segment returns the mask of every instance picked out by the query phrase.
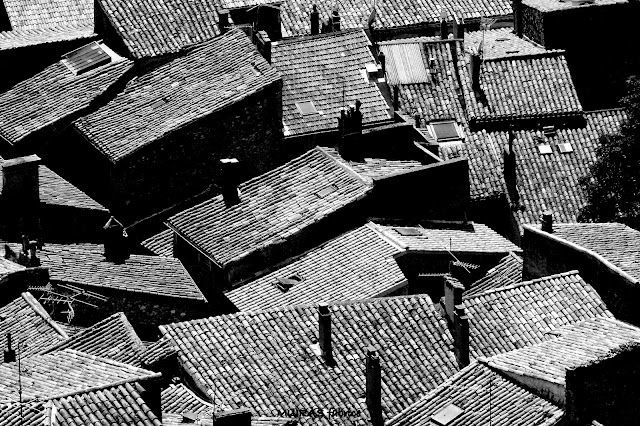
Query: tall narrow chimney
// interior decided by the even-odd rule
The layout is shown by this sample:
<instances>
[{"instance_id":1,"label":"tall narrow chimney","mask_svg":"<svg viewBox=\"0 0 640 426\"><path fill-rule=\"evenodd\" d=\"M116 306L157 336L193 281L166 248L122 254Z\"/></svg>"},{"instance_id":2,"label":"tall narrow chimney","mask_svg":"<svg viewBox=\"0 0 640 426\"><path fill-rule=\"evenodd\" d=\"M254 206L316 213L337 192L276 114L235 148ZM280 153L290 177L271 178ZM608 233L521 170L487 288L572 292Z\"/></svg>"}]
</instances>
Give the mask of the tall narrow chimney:
<instances>
[{"instance_id":1,"label":"tall narrow chimney","mask_svg":"<svg viewBox=\"0 0 640 426\"><path fill-rule=\"evenodd\" d=\"M221 9L217 11L218 17L218 23L220 34L222 34L226 33L229 27L229 11L225 9Z\"/></svg>"},{"instance_id":2,"label":"tall narrow chimney","mask_svg":"<svg viewBox=\"0 0 640 426\"><path fill-rule=\"evenodd\" d=\"M399 109L399 88L396 84L396 86L393 86L393 107L394 111L398 111Z\"/></svg>"},{"instance_id":3,"label":"tall narrow chimney","mask_svg":"<svg viewBox=\"0 0 640 426\"><path fill-rule=\"evenodd\" d=\"M256 34L257 49L265 59L269 63L271 63L271 56L272 44L271 40L268 35L265 31L258 31Z\"/></svg>"},{"instance_id":4,"label":"tall narrow chimney","mask_svg":"<svg viewBox=\"0 0 640 426\"><path fill-rule=\"evenodd\" d=\"M547 210L542 213L542 231L549 233L553 233L553 216L551 211Z\"/></svg>"},{"instance_id":5,"label":"tall narrow chimney","mask_svg":"<svg viewBox=\"0 0 640 426\"><path fill-rule=\"evenodd\" d=\"M383 426L382 417L381 394L381 369L380 362L377 350L372 347L367 347L366 364L366 402L373 426Z\"/></svg>"},{"instance_id":6,"label":"tall narrow chimney","mask_svg":"<svg viewBox=\"0 0 640 426\"><path fill-rule=\"evenodd\" d=\"M236 158L220 159L221 173L221 190L225 204L229 207L240 203L240 198L238 190L239 172L239 162Z\"/></svg>"},{"instance_id":7,"label":"tall narrow chimney","mask_svg":"<svg viewBox=\"0 0 640 426\"><path fill-rule=\"evenodd\" d=\"M521 38L523 33L522 28L522 0L512 0L512 7L514 23L514 32L517 36Z\"/></svg>"},{"instance_id":8,"label":"tall narrow chimney","mask_svg":"<svg viewBox=\"0 0 640 426\"><path fill-rule=\"evenodd\" d=\"M516 157L515 155L514 148L515 134L514 136L513 126L511 126L509 130L509 143L507 147L505 147L503 155L504 163L504 178L509 196L515 208L519 204L519 195L517 189Z\"/></svg>"},{"instance_id":9,"label":"tall narrow chimney","mask_svg":"<svg viewBox=\"0 0 640 426\"><path fill-rule=\"evenodd\" d=\"M318 335L319 345L323 356L328 364L333 363L332 348L331 323L331 313L329 307L326 303L320 303L318 307L319 331Z\"/></svg>"},{"instance_id":10,"label":"tall narrow chimney","mask_svg":"<svg viewBox=\"0 0 640 426\"><path fill-rule=\"evenodd\" d=\"M463 304L455 305L453 326L454 348L454 353L458 361L461 366L466 366L470 363L470 358L469 354L470 350L469 323Z\"/></svg>"},{"instance_id":11,"label":"tall narrow chimney","mask_svg":"<svg viewBox=\"0 0 640 426\"><path fill-rule=\"evenodd\" d=\"M381 66L382 78L385 78L386 74L386 58L384 53L381 49L378 54L378 60Z\"/></svg>"},{"instance_id":12,"label":"tall narrow chimney","mask_svg":"<svg viewBox=\"0 0 640 426\"><path fill-rule=\"evenodd\" d=\"M12 349L12 340L11 333L7 333L7 348L4 352L4 363L8 363L15 362L16 360L16 355L15 350Z\"/></svg>"},{"instance_id":13,"label":"tall narrow chimney","mask_svg":"<svg viewBox=\"0 0 640 426\"><path fill-rule=\"evenodd\" d=\"M332 13L331 19L333 27L333 31L340 31L341 29L340 19L339 12L336 8Z\"/></svg>"},{"instance_id":14,"label":"tall narrow chimney","mask_svg":"<svg viewBox=\"0 0 640 426\"><path fill-rule=\"evenodd\" d=\"M455 15L453 18L453 28L454 38L464 40L464 34L465 30L464 28L465 24L464 23L464 19L460 16Z\"/></svg>"},{"instance_id":15,"label":"tall narrow chimney","mask_svg":"<svg viewBox=\"0 0 640 426\"><path fill-rule=\"evenodd\" d=\"M415 114L414 119L416 128L420 128L421 126L421 118L420 114Z\"/></svg>"},{"instance_id":16,"label":"tall narrow chimney","mask_svg":"<svg viewBox=\"0 0 640 426\"><path fill-rule=\"evenodd\" d=\"M318 35L320 32L320 20L319 13L317 9L317 7L314 3L312 10L310 14L310 23L311 35Z\"/></svg>"},{"instance_id":17,"label":"tall narrow chimney","mask_svg":"<svg viewBox=\"0 0 640 426\"><path fill-rule=\"evenodd\" d=\"M480 90L480 74L481 62L479 54L473 53L470 58L471 64L471 72L472 88L475 92Z\"/></svg>"},{"instance_id":18,"label":"tall narrow chimney","mask_svg":"<svg viewBox=\"0 0 640 426\"><path fill-rule=\"evenodd\" d=\"M462 296L465 289L463 285L456 279L448 275L444 275L444 291L445 313L449 322L453 323L455 319L455 306L462 304Z\"/></svg>"},{"instance_id":19,"label":"tall narrow chimney","mask_svg":"<svg viewBox=\"0 0 640 426\"><path fill-rule=\"evenodd\" d=\"M103 227L105 236L104 245L104 255L107 261L119 264L128 259L130 254L128 244L127 235L122 224L112 216L111 216L107 223Z\"/></svg>"},{"instance_id":20,"label":"tall narrow chimney","mask_svg":"<svg viewBox=\"0 0 640 426\"><path fill-rule=\"evenodd\" d=\"M447 14L446 10L443 7L440 12L440 34L441 40L445 40L448 39L448 35Z\"/></svg>"}]
</instances>

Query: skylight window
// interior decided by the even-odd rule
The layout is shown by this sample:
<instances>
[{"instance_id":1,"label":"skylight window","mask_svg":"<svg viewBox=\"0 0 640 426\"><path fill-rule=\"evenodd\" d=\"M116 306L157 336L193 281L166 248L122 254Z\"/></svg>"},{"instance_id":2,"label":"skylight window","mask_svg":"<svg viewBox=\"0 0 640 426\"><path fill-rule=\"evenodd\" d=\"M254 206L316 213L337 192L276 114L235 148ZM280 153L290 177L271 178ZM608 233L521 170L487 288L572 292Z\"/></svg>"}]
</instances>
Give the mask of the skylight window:
<instances>
[{"instance_id":1,"label":"skylight window","mask_svg":"<svg viewBox=\"0 0 640 426\"><path fill-rule=\"evenodd\" d=\"M299 112L304 116L318 114L318 111L315 106L311 100L305 100L307 101L303 101L295 102L296 107L297 107Z\"/></svg>"},{"instance_id":2,"label":"skylight window","mask_svg":"<svg viewBox=\"0 0 640 426\"><path fill-rule=\"evenodd\" d=\"M301 282L302 282L302 278L300 276L296 275L292 275L292 276L285 278L277 278L276 285L282 292L286 292L290 289L295 285Z\"/></svg>"},{"instance_id":3,"label":"skylight window","mask_svg":"<svg viewBox=\"0 0 640 426\"><path fill-rule=\"evenodd\" d=\"M330 185L317 192L316 195L320 198L324 198L337 190L338 189L334 184Z\"/></svg>"},{"instance_id":4,"label":"skylight window","mask_svg":"<svg viewBox=\"0 0 640 426\"><path fill-rule=\"evenodd\" d=\"M449 424L458 417L465 411L453 404L448 405L433 415L431 416L431 420L437 424L441 426L445 426Z\"/></svg>"},{"instance_id":5,"label":"skylight window","mask_svg":"<svg viewBox=\"0 0 640 426\"><path fill-rule=\"evenodd\" d=\"M399 234L403 236L420 236L424 234L420 228L410 227L394 227L393 229Z\"/></svg>"},{"instance_id":6,"label":"skylight window","mask_svg":"<svg viewBox=\"0 0 640 426\"><path fill-rule=\"evenodd\" d=\"M76 75L81 74L111 62L111 57L96 41L79 48L63 56L62 62Z\"/></svg>"},{"instance_id":7,"label":"skylight window","mask_svg":"<svg viewBox=\"0 0 640 426\"><path fill-rule=\"evenodd\" d=\"M558 143L558 148L561 153L568 153L573 152L573 149L570 143L560 143L559 145Z\"/></svg>"},{"instance_id":8,"label":"skylight window","mask_svg":"<svg viewBox=\"0 0 640 426\"><path fill-rule=\"evenodd\" d=\"M547 154L552 154L552 150L551 145L547 144L540 144L542 145L538 145L539 152L544 155Z\"/></svg>"},{"instance_id":9,"label":"skylight window","mask_svg":"<svg viewBox=\"0 0 640 426\"><path fill-rule=\"evenodd\" d=\"M455 121L444 121L442 122L433 122L429 124L429 129L431 133L434 137L438 143L458 141L464 138L462 131Z\"/></svg>"}]
</instances>

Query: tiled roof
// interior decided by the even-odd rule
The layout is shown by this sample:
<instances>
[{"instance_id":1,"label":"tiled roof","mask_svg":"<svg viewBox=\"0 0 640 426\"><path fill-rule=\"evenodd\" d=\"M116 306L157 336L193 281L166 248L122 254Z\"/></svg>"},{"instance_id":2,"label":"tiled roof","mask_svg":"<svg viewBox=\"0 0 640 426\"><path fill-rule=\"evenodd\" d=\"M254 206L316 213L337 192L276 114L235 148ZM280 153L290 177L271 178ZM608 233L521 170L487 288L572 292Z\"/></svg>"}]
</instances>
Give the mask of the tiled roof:
<instances>
[{"instance_id":1,"label":"tiled roof","mask_svg":"<svg viewBox=\"0 0 640 426\"><path fill-rule=\"evenodd\" d=\"M70 337L74 336L87 328L87 327L80 326L73 324L61 322L56 321L56 322L65 333Z\"/></svg>"},{"instance_id":2,"label":"tiled roof","mask_svg":"<svg viewBox=\"0 0 640 426\"><path fill-rule=\"evenodd\" d=\"M283 79L282 105L283 109L283 123L285 136L321 131L337 128L340 108L352 104L357 100L362 101L363 124L391 119L389 107L376 84L364 79L363 74L366 64L376 64L370 49L370 42L362 29L357 31L339 32L280 41L272 45L272 63L282 75ZM312 101L319 113L302 115L295 102Z\"/></svg>"},{"instance_id":3,"label":"tiled roof","mask_svg":"<svg viewBox=\"0 0 640 426\"><path fill-rule=\"evenodd\" d=\"M187 46L203 42L211 39L219 34L218 21L216 10L219 8L217 0L190 1L178 0L168 0L153 2L142 0L99 0L97 3L103 10L113 26L120 36L133 57L138 58L160 55L177 52Z\"/></svg>"},{"instance_id":4,"label":"tiled roof","mask_svg":"<svg viewBox=\"0 0 640 426\"><path fill-rule=\"evenodd\" d=\"M625 225L617 223L587 223L553 224L553 235L562 238L594 252L600 255L636 279L640 281L640 232Z\"/></svg>"},{"instance_id":5,"label":"tiled roof","mask_svg":"<svg viewBox=\"0 0 640 426\"><path fill-rule=\"evenodd\" d=\"M545 144L551 144L552 154L541 154L533 131L515 131L514 151L516 155L518 188L520 196L520 203L525 209L517 213L521 223L538 223L542 212L549 209L554 213L554 221L568 223L576 222L577 212L584 203L584 197L577 180L588 172L588 167L595 161L599 135L616 131L625 117L623 110L605 110L585 113L586 126L578 128L557 129L555 137L543 138ZM503 148L508 145L508 132L480 132L457 148L439 147L442 158L449 159L459 156L469 158L471 193L475 195L491 192L504 192L504 181L502 177L503 163ZM573 151L568 153L561 153L557 145L562 143L570 143ZM494 176L497 172L500 176L499 180L495 177L483 181L482 176Z\"/></svg>"},{"instance_id":6,"label":"tiled roof","mask_svg":"<svg viewBox=\"0 0 640 426\"><path fill-rule=\"evenodd\" d=\"M30 293L23 293L19 298L0 308L0 349L4 352L7 348L7 332L12 334L12 348L18 351L18 345L21 344L21 352L23 357L31 356L59 343L68 337L59 325L52 320L46 311Z\"/></svg>"},{"instance_id":7,"label":"tiled roof","mask_svg":"<svg viewBox=\"0 0 640 426\"><path fill-rule=\"evenodd\" d=\"M521 252L520 248L485 225L477 223L469 223L466 229L445 222L441 223L430 223L424 222L423 224L408 222L400 226L388 224L376 223L375 226L382 232L400 245L412 251L433 252L472 253L498 253ZM411 229L420 235L402 235L401 232L406 229Z\"/></svg>"},{"instance_id":8,"label":"tiled roof","mask_svg":"<svg viewBox=\"0 0 640 426\"><path fill-rule=\"evenodd\" d=\"M13 272L20 271L26 269L25 267L14 262L10 260L0 257L0 278L7 274L9 274Z\"/></svg>"},{"instance_id":9,"label":"tiled roof","mask_svg":"<svg viewBox=\"0 0 640 426\"><path fill-rule=\"evenodd\" d=\"M504 371L540 379L565 386L565 377L566 371L610 357L622 347L632 344L636 346L640 345L640 329L629 324L610 318L594 318L555 330L551 334L550 339L544 342L490 358L486 362L490 366Z\"/></svg>"},{"instance_id":10,"label":"tiled roof","mask_svg":"<svg viewBox=\"0 0 640 426\"><path fill-rule=\"evenodd\" d=\"M344 300L362 300L382 295L405 281L405 276L393 257L404 250L381 234L369 223L346 233L310 251L293 261L226 294L227 298L241 311L260 310L295 305ZM278 286L279 280L294 276L303 280L284 292Z\"/></svg>"},{"instance_id":11,"label":"tiled roof","mask_svg":"<svg viewBox=\"0 0 640 426\"><path fill-rule=\"evenodd\" d=\"M420 161L409 159L392 159L365 157L361 160L347 160L342 157L336 149L330 148L323 148L325 152L329 154L337 160L365 178L374 179L380 179L399 174L410 172L425 167Z\"/></svg>"},{"instance_id":12,"label":"tiled roof","mask_svg":"<svg viewBox=\"0 0 640 426\"><path fill-rule=\"evenodd\" d=\"M82 246L55 244L46 244L37 254L43 266L49 268L50 279L55 282L64 282L73 284L107 288L132 292L195 300L206 300L182 264L179 259L154 256L132 255L122 265L106 261L102 250L86 249ZM21 249L19 245L12 245L15 252Z\"/></svg>"},{"instance_id":13,"label":"tiled roof","mask_svg":"<svg viewBox=\"0 0 640 426\"><path fill-rule=\"evenodd\" d=\"M172 413L181 414L190 412L196 414L210 412L213 406L211 402L205 401L197 395L186 386L181 383L179 384L170 384L167 388L162 390L161 395L161 402L163 413ZM222 408L218 406L215 408L219 409Z\"/></svg>"},{"instance_id":14,"label":"tiled roof","mask_svg":"<svg viewBox=\"0 0 640 426\"><path fill-rule=\"evenodd\" d=\"M85 38L95 37L93 20L75 26L69 26L49 28L23 29L0 32L0 51L50 43L75 40Z\"/></svg>"},{"instance_id":15,"label":"tiled roof","mask_svg":"<svg viewBox=\"0 0 640 426\"><path fill-rule=\"evenodd\" d=\"M575 89L564 54L560 51L550 51L528 56L493 58L482 62L480 74L480 85L486 97L486 104L480 104L472 91L464 90L464 95L470 121L507 120L514 117L525 118L554 115L563 115L581 113L582 108ZM462 68L460 74L462 80L470 81L469 68ZM465 59L469 64L469 55Z\"/></svg>"},{"instance_id":16,"label":"tiled roof","mask_svg":"<svg viewBox=\"0 0 640 426\"><path fill-rule=\"evenodd\" d=\"M233 30L220 37L190 49L182 55L148 72L129 82L124 90L102 108L74 122L74 126L79 131L112 161L116 162L147 145L186 125L240 101L267 86L280 80L279 73L266 62L246 35L241 30Z\"/></svg>"},{"instance_id":17,"label":"tiled roof","mask_svg":"<svg viewBox=\"0 0 640 426\"><path fill-rule=\"evenodd\" d=\"M329 214L365 196L371 189L370 185L338 163L321 148L316 148L273 170L239 185L241 203L227 208L220 195L171 217L167 222L169 226L219 264L223 265L246 256L257 248L277 243L324 218Z\"/></svg>"},{"instance_id":18,"label":"tiled roof","mask_svg":"<svg viewBox=\"0 0 640 426\"><path fill-rule=\"evenodd\" d=\"M454 58L461 58L463 54L462 46L459 41L426 41L421 38L406 41L402 40L385 42L381 43L381 50L385 53L387 73L389 77L389 83L393 85L399 84L399 106L401 110L412 115L419 114L424 122L452 119L462 123L466 123L466 116L462 97L457 93L470 90L469 82L463 79L459 80L457 68L464 66L459 59L456 65ZM431 59L435 60L433 70L429 67ZM466 83L468 87L460 87Z\"/></svg>"},{"instance_id":19,"label":"tiled roof","mask_svg":"<svg viewBox=\"0 0 640 426\"><path fill-rule=\"evenodd\" d=\"M487 291L474 297L464 297L463 301L470 323L470 352L473 357L490 356L519 348L546 340L550 331L561 326L600 316L613 317L593 288L582 280L576 271L572 271Z\"/></svg>"},{"instance_id":20,"label":"tiled roof","mask_svg":"<svg viewBox=\"0 0 640 426\"><path fill-rule=\"evenodd\" d=\"M165 359L177 353L176 349L168 338L162 337L157 341L150 344L145 347L141 360L144 365L151 365L158 361Z\"/></svg>"},{"instance_id":21,"label":"tiled roof","mask_svg":"<svg viewBox=\"0 0 640 426\"><path fill-rule=\"evenodd\" d=\"M144 348L142 343L124 314L119 312L74 335L74 336L52 348L48 349L45 353L51 353L58 352L65 349L72 349L93 355L129 364L138 367L142 367L141 358Z\"/></svg>"},{"instance_id":22,"label":"tiled roof","mask_svg":"<svg viewBox=\"0 0 640 426\"><path fill-rule=\"evenodd\" d=\"M162 375L126 364L90 355L70 349L51 354L22 357L21 362L21 381L23 401L38 399L51 399L65 396L69 394L130 382L159 378ZM0 365L0 403L15 402L18 391L18 373L15 363Z\"/></svg>"},{"instance_id":23,"label":"tiled roof","mask_svg":"<svg viewBox=\"0 0 640 426\"><path fill-rule=\"evenodd\" d=\"M159 256L169 257L173 257L173 237L174 233L171 229L167 229L157 234L152 236L141 242L141 245L155 254Z\"/></svg>"},{"instance_id":24,"label":"tiled roof","mask_svg":"<svg viewBox=\"0 0 640 426\"><path fill-rule=\"evenodd\" d=\"M608 5L626 3L626 0L595 0L592 2L564 2L557 0L524 0L523 3L535 9L545 12L577 8L596 7L604 5Z\"/></svg>"},{"instance_id":25,"label":"tiled roof","mask_svg":"<svg viewBox=\"0 0 640 426\"><path fill-rule=\"evenodd\" d=\"M68 26L75 26L88 22L92 22L94 16L93 1L89 0L62 0L58 1L36 0L3 0L4 7L11 25L11 29L34 30L42 28Z\"/></svg>"},{"instance_id":26,"label":"tiled roof","mask_svg":"<svg viewBox=\"0 0 640 426\"><path fill-rule=\"evenodd\" d=\"M522 282L523 259L515 253L509 253L509 255L505 256L498 264L487 272L484 277L471 284L469 289L463 293L466 297L470 297L478 295L488 290L495 289L512 285Z\"/></svg>"},{"instance_id":27,"label":"tiled roof","mask_svg":"<svg viewBox=\"0 0 640 426\"><path fill-rule=\"evenodd\" d=\"M334 366L329 366L314 350L318 335L318 311L315 305L220 316L206 319L160 326L161 333L171 337L179 347L179 361L201 392L215 388L215 400L234 407L245 406L257 415L273 415L273 410L285 408L342 407L346 404L352 409L360 409L363 416L368 412L361 398L365 391L365 353L368 346L378 347L382 373L382 404L384 416L388 418L428 391L434 388L458 370L456 361L451 351L452 339L445 322L435 309L428 295L374 299L369 301L343 303L330 306ZM318 424L320 419L303 419L301 423Z\"/></svg>"},{"instance_id":28,"label":"tiled roof","mask_svg":"<svg viewBox=\"0 0 640 426\"><path fill-rule=\"evenodd\" d=\"M440 9L444 7L450 11L458 10L466 20L495 16L506 16L512 14L511 4L503 0L493 2L489 1L474 2L469 0L448 0L444 2L438 2L434 0L396 0L377 3L376 16L373 27L377 30L382 30L403 27L437 25L440 21ZM303 0L289 0L283 2L281 11L282 31L284 37L310 34L310 15L312 4ZM341 2L338 8L341 20L341 30L367 27L367 20L371 13L373 3L352 0ZM321 21L326 21L334 7L334 3L328 2L318 2L317 7Z\"/></svg>"},{"instance_id":29,"label":"tiled roof","mask_svg":"<svg viewBox=\"0 0 640 426\"><path fill-rule=\"evenodd\" d=\"M512 28L498 28L485 31L476 31L466 32L464 36L465 49L468 50L476 51L481 43L483 47L483 60L489 60L499 58L503 58L541 54L546 52L545 48L535 43L517 36L514 32Z\"/></svg>"},{"instance_id":30,"label":"tiled roof","mask_svg":"<svg viewBox=\"0 0 640 426\"><path fill-rule=\"evenodd\" d=\"M481 363L473 362L468 366L397 415L389 422L387 426L430 426L436 424L430 418L452 404L463 411L459 416L447 423L447 426L463 426L492 425L496 426L527 425L547 426L556 424L564 415L564 409L534 394L527 389L507 379Z\"/></svg>"},{"instance_id":31,"label":"tiled roof","mask_svg":"<svg viewBox=\"0 0 640 426\"><path fill-rule=\"evenodd\" d=\"M132 61L121 59L107 65L76 75L72 72L60 61L56 62L34 76L22 81L0 95L0 135L13 145L32 133L86 108L99 96L115 83L122 78L126 71L132 68Z\"/></svg>"},{"instance_id":32,"label":"tiled roof","mask_svg":"<svg viewBox=\"0 0 640 426\"><path fill-rule=\"evenodd\" d=\"M143 400L140 395L145 390L137 383L126 383L121 385L79 393L50 400L56 408L55 420L50 424L64 426L88 425L95 426L132 425L163 426ZM47 410L46 403L39 401L33 401L22 404L22 411L19 404L10 404L0 405L0 423L4 426L40 426L46 423Z\"/></svg>"},{"instance_id":33,"label":"tiled roof","mask_svg":"<svg viewBox=\"0 0 640 426\"><path fill-rule=\"evenodd\" d=\"M107 211L107 209L79 189L44 165L39 165L39 189L40 201L45 204L72 207L81 209L98 210Z\"/></svg>"}]
</instances>

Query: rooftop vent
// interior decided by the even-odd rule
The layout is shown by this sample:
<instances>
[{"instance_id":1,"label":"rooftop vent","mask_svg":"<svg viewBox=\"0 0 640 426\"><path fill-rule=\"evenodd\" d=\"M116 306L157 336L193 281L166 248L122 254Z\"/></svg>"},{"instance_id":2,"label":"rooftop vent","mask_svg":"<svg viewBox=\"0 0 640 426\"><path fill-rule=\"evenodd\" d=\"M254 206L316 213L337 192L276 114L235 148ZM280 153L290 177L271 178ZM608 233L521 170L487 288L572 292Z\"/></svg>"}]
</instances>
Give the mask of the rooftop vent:
<instances>
[{"instance_id":1,"label":"rooftop vent","mask_svg":"<svg viewBox=\"0 0 640 426\"><path fill-rule=\"evenodd\" d=\"M318 111L315 106L311 100L307 100L305 101L295 102L296 107L297 107L300 114L304 116L318 114Z\"/></svg>"},{"instance_id":2,"label":"rooftop vent","mask_svg":"<svg viewBox=\"0 0 640 426\"><path fill-rule=\"evenodd\" d=\"M547 144L539 144L538 147L540 154L552 154L552 150L551 145Z\"/></svg>"},{"instance_id":3,"label":"rooftop vent","mask_svg":"<svg viewBox=\"0 0 640 426\"><path fill-rule=\"evenodd\" d=\"M393 229L399 234L403 236L419 236L423 235L422 229L413 227L394 227Z\"/></svg>"},{"instance_id":4,"label":"rooftop vent","mask_svg":"<svg viewBox=\"0 0 640 426\"><path fill-rule=\"evenodd\" d=\"M75 75L78 75L111 62L111 57L97 42L93 42L64 55L62 61Z\"/></svg>"},{"instance_id":5,"label":"rooftop vent","mask_svg":"<svg viewBox=\"0 0 640 426\"><path fill-rule=\"evenodd\" d=\"M283 292L286 292L290 289L296 284L302 282L302 278L297 275L293 275L287 278L277 278L276 286Z\"/></svg>"},{"instance_id":6,"label":"rooftop vent","mask_svg":"<svg viewBox=\"0 0 640 426\"><path fill-rule=\"evenodd\" d=\"M431 420L437 424L441 426L445 426L449 424L465 411L453 404L448 405L433 415L431 416Z\"/></svg>"},{"instance_id":7,"label":"rooftop vent","mask_svg":"<svg viewBox=\"0 0 640 426\"><path fill-rule=\"evenodd\" d=\"M438 143L459 141L463 139L463 135L462 131L455 121L443 121L441 122L433 122L428 125L429 129L432 134Z\"/></svg>"},{"instance_id":8,"label":"rooftop vent","mask_svg":"<svg viewBox=\"0 0 640 426\"><path fill-rule=\"evenodd\" d=\"M571 144L569 143L560 143L559 145L558 143L558 148L561 153L568 153L573 152L573 149Z\"/></svg>"},{"instance_id":9,"label":"rooftop vent","mask_svg":"<svg viewBox=\"0 0 640 426\"><path fill-rule=\"evenodd\" d=\"M327 186L321 190L316 193L316 195L320 198L324 198L334 192L338 189L336 185L330 184L332 185Z\"/></svg>"}]
</instances>

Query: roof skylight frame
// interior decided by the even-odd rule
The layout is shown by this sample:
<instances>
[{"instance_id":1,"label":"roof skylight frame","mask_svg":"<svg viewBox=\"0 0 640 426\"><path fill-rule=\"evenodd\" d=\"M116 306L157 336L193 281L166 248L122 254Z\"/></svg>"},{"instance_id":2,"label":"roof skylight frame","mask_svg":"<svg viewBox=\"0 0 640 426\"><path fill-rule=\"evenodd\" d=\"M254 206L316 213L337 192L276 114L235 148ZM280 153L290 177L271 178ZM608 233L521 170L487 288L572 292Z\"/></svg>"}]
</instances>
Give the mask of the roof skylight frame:
<instances>
[{"instance_id":1,"label":"roof skylight frame","mask_svg":"<svg viewBox=\"0 0 640 426\"><path fill-rule=\"evenodd\" d=\"M315 105L311 99L299 101L294 102L299 113L303 116L307 116L319 114L319 112Z\"/></svg>"},{"instance_id":2,"label":"roof skylight frame","mask_svg":"<svg viewBox=\"0 0 640 426\"><path fill-rule=\"evenodd\" d=\"M430 417L431 421L440 426L446 426L452 422L463 413L465 410L451 403L441 409Z\"/></svg>"},{"instance_id":3,"label":"roof skylight frame","mask_svg":"<svg viewBox=\"0 0 640 426\"><path fill-rule=\"evenodd\" d=\"M571 144L572 143L558 143L557 145L560 153L565 154L573 152L573 148Z\"/></svg>"},{"instance_id":4,"label":"roof skylight frame","mask_svg":"<svg viewBox=\"0 0 640 426\"><path fill-rule=\"evenodd\" d=\"M304 279L297 274L294 274L284 278L280 277L276 278L275 284L277 288L283 292L287 292L294 286L302 282Z\"/></svg>"},{"instance_id":5,"label":"roof skylight frame","mask_svg":"<svg viewBox=\"0 0 640 426\"><path fill-rule=\"evenodd\" d=\"M316 192L316 195L320 198L325 198L338 190L338 188L335 184L331 184L324 187L320 190Z\"/></svg>"},{"instance_id":6,"label":"roof skylight frame","mask_svg":"<svg viewBox=\"0 0 640 426\"><path fill-rule=\"evenodd\" d=\"M394 226L392 229L401 236L410 237L424 236L424 232L422 228L418 227L404 226Z\"/></svg>"},{"instance_id":7,"label":"roof skylight frame","mask_svg":"<svg viewBox=\"0 0 640 426\"><path fill-rule=\"evenodd\" d=\"M113 62L112 56L103 48L102 44L96 41L91 42L63 55L61 61L74 75L80 75Z\"/></svg>"},{"instance_id":8,"label":"roof skylight frame","mask_svg":"<svg viewBox=\"0 0 640 426\"><path fill-rule=\"evenodd\" d=\"M441 121L437 121L428 123L427 126L431 135L432 135L434 140L438 143L459 142L463 142L465 137L464 132L461 126L454 120L445 120ZM441 137L438 136L438 130L445 126L450 126L450 128L445 130L445 134L447 130L449 134ZM455 132L455 136L453 135Z\"/></svg>"},{"instance_id":9,"label":"roof skylight frame","mask_svg":"<svg viewBox=\"0 0 640 426\"><path fill-rule=\"evenodd\" d=\"M543 143L545 144L540 144L537 146L540 154L543 155L548 155L553 153L552 148L550 144L549 144Z\"/></svg>"}]
</instances>

